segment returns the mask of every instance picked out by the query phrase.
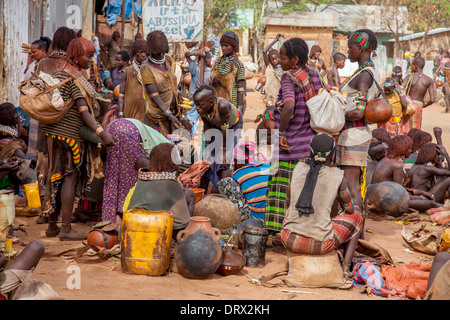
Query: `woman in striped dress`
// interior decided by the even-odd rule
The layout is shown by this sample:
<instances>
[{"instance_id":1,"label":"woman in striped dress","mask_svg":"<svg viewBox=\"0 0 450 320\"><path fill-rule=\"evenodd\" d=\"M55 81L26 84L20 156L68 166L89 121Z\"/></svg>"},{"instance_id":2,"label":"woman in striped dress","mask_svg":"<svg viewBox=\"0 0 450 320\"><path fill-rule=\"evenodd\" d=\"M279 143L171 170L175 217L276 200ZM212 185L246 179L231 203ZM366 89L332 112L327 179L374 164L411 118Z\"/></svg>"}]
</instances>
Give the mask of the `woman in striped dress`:
<instances>
[{"instance_id":1,"label":"woman in striped dress","mask_svg":"<svg viewBox=\"0 0 450 320\"><path fill-rule=\"evenodd\" d=\"M214 89L217 97L221 97L231 102L234 106L238 108L239 113L245 113L245 88L246 84L245 79L245 68L241 61L238 59L239 45L239 39L235 32L227 31L222 36L220 40L223 55L216 64L215 63L211 71L211 85Z\"/></svg>"},{"instance_id":2,"label":"woman in striped dress","mask_svg":"<svg viewBox=\"0 0 450 320\"><path fill-rule=\"evenodd\" d=\"M279 232L289 204L289 191L292 173L297 163L304 160L310 156L309 145L310 141L316 134L310 126L310 115L306 102L322 88L318 73L306 67L308 59L308 47L305 41L299 38L294 38L284 42L280 50L282 68L285 72L281 78L281 87L274 113L275 128L279 133L279 144L275 143L274 153L267 192L264 225L266 229Z\"/></svg>"},{"instance_id":3,"label":"woman in striped dress","mask_svg":"<svg viewBox=\"0 0 450 320\"><path fill-rule=\"evenodd\" d=\"M49 237L59 236L60 240L81 240L85 238L84 234L72 230L71 221L75 195L80 196L85 190L89 182L93 166L90 160L88 143L80 137L80 129L84 126L88 126L98 134L105 146L111 146L115 144L113 136L108 133L98 124L93 116L93 106L97 106L96 98L98 94L92 86L81 73L81 69L88 69L92 63L92 59L96 50L93 44L89 40L79 37L72 40L67 49L67 61L61 70L52 75L61 81L69 78L73 78L59 88L63 101L73 104L63 118L57 123L44 125L42 129L47 143L45 152L48 156L49 162L48 168L44 175L43 184L51 188L46 191L51 193L51 201L54 211L49 215L48 228L45 233ZM57 225L57 217L61 212L62 222L61 229Z\"/></svg>"}]
</instances>

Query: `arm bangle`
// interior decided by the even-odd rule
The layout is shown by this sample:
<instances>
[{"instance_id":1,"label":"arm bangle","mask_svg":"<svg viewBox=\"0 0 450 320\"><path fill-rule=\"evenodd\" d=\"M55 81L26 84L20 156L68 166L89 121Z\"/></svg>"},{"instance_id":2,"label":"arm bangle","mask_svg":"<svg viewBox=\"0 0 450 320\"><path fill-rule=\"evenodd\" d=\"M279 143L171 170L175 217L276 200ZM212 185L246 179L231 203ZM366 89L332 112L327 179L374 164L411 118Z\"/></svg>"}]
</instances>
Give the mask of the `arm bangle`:
<instances>
[{"instance_id":1,"label":"arm bangle","mask_svg":"<svg viewBox=\"0 0 450 320\"><path fill-rule=\"evenodd\" d=\"M167 117L173 113L169 110L166 110L164 113L165 116Z\"/></svg>"},{"instance_id":2,"label":"arm bangle","mask_svg":"<svg viewBox=\"0 0 450 320\"><path fill-rule=\"evenodd\" d=\"M98 136L102 133L100 132L102 132L105 130L101 127L103 126L98 126L96 130L97 131L95 131Z\"/></svg>"}]
</instances>

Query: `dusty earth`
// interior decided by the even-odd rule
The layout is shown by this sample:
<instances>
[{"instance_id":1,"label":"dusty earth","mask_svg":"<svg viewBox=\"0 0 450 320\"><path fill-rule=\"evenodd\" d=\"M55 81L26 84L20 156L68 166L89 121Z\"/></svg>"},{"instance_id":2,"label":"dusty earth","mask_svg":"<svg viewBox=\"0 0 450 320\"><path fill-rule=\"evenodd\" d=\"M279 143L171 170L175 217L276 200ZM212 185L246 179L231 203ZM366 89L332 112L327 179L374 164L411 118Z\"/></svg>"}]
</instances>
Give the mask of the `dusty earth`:
<instances>
[{"instance_id":1,"label":"dusty earth","mask_svg":"<svg viewBox=\"0 0 450 320\"><path fill-rule=\"evenodd\" d=\"M171 271L162 276L156 277L126 274L121 271L120 258L101 259L96 256L84 256L75 260L75 249L83 247L81 242L62 242L55 238L46 238L44 232L46 225L35 224L36 217L16 217L16 225L21 225L26 229L28 236L20 232L15 233L24 244L36 238L45 244L46 252L32 275L34 279L44 281L51 285L64 300L180 300L199 301L214 300L232 300L233 304L243 300L265 300L266 304L272 301L317 300L388 300L382 297L360 293L356 287L347 290L320 288L290 288L286 286L271 288L255 284L248 280L261 276L267 276L286 269L287 255L274 247L267 247L265 267L253 268L245 267L241 273L225 277L219 274L214 274L204 280L194 280L186 278L177 272ZM408 263L412 261L423 264L432 263L433 256L428 255L410 250L401 236L403 226L409 234L425 223L427 230L442 232L444 227L432 224L426 214L421 214L422 221L402 225L399 221L367 219L365 227L366 240L377 244L388 251L396 263ZM423 128L431 133L434 126L440 126L443 130L443 140L450 151L450 114L445 114L442 106L437 103L424 110ZM247 94L248 106L245 119L244 129L257 126L252 122L263 109L260 92L253 91ZM78 230L88 232L93 224L75 223L74 228ZM174 309L169 310L179 315L182 305L175 304ZM255 88L256 80L255 76L248 84L249 89ZM281 283L283 276L271 280L272 283ZM22 244L18 243L13 246L17 250L23 249ZM73 280L78 278L79 282Z\"/></svg>"}]
</instances>

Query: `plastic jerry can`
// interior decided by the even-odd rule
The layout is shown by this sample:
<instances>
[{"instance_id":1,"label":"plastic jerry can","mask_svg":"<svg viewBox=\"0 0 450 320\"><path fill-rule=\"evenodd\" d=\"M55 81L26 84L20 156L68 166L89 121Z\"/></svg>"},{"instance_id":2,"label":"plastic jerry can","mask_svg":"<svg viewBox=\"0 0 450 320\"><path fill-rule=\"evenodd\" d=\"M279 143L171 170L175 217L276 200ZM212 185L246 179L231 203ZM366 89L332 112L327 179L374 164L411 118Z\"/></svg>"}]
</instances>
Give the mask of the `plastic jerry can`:
<instances>
[{"instance_id":1,"label":"plastic jerry can","mask_svg":"<svg viewBox=\"0 0 450 320\"><path fill-rule=\"evenodd\" d=\"M27 204L30 209L39 208L41 208L41 204L39 188L37 181L36 183L31 183L23 185L23 189L24 189L27 201Z\"/></svg>"},{"instance_id":2,"label":"plastic jerry can","mask_svg":"<svg viewBox=\"0 0 450 320\"><path fill-rule=\"evenodd\" d=\"M10 225L15 223L15 196L13 191L5 190L1 190L0 193L0 232Z\"/></svg>"},{"instance_id":3,"label":"plastic jerry can","mask_svg":"<svg viewBox=\"0 0 450 320\"><path fill-rule=\"evenodd\" d=\"M173 227L173 216L171 212L167 211L148 211L140 209L133 209L123 213L121 240L121 264L122 272L126 273L156 276L164 274L169 267L170 263L170 251Z\"/></svg>"}]
</instances>

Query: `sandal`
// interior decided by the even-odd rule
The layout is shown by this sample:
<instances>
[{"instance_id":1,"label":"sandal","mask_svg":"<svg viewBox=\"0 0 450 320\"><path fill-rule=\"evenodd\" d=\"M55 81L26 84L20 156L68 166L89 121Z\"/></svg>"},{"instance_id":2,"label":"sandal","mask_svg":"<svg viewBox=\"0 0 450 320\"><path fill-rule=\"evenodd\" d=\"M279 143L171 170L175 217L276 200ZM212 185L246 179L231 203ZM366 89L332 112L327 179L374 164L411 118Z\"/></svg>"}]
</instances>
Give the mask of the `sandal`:
<instances>
[{"instance_id":1,"label":"sandal","mask_svg":"<svg viewBox=\"0 0 450 320\"><path fill-rule=\"evenodd\" d=\"M47 229L45 232L46 237L49 237L50 238L58 236L60 233L60 229L62 229L58 227L57 230L55 230Z\"/></svg>"},{"instance_id":2,"label":"sandal","mask_svg":"<svg viewBox=\"0 0 450 320\"><path fill-rule=\"evenodd\" d=\"M73 235L71 236L68 234L61 232L60 231L58 236L60 241L81 241L87 239L87 237L85 234L76 232L73 232Z\"/></svg>"}]
</instances>

